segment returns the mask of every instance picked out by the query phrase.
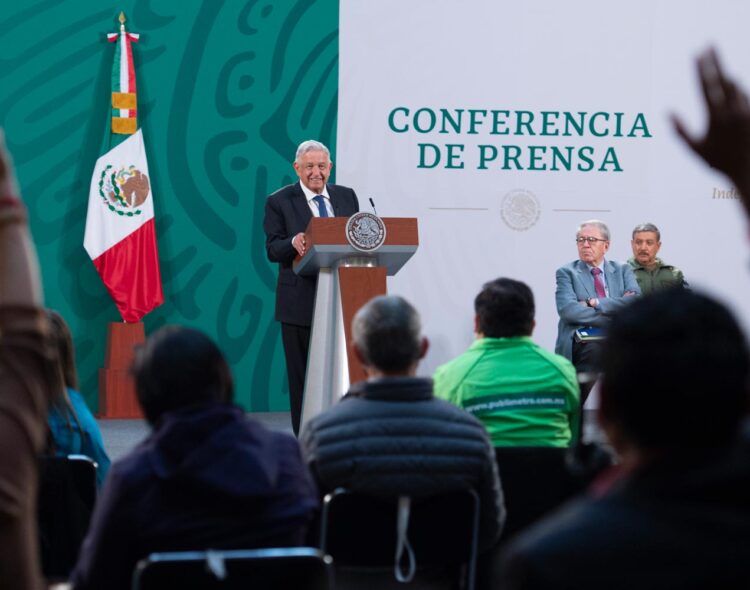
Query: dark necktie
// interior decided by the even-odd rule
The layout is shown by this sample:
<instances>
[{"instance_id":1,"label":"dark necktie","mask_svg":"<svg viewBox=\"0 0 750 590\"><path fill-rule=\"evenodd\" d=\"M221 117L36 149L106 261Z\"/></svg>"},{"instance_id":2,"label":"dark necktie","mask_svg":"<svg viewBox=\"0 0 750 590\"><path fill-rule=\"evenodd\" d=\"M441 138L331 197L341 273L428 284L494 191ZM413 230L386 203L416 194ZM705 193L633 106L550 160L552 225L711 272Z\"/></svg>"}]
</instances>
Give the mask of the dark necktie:
<instances>
[{"instance_id":1,"label":"dark necktie","mask_svg":"<svg viewBox=\"0 0 750 590\"><path fill-rule=\"evenodd\" d=\"M603 282L601 276L602 271L599 267L595 267L591 269L592 275L593 273L595 290L598 298L606 298L606 293Z\"/></svg>"},{"instance_id":2,"label":"dark necktie","mask_svg":"<svg viewBox=\"0 0 750 590\"><path fill-rule=\"evenodd\" d=\"M321 195L316 195L313 199L317 205L320 217L329 217L325 202L325 198Z\"/></svg>"}]
</instances>

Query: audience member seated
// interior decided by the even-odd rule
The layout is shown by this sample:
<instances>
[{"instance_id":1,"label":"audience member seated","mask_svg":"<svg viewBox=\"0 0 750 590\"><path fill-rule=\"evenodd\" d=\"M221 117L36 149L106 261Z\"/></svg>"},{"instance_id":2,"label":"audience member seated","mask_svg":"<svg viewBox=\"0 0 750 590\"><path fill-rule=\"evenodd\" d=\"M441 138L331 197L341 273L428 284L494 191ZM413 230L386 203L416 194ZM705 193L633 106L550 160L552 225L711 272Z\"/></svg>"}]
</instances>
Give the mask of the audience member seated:
<instances>
[{"instance_id":1,"label":"audience member seated","mask_svg":"<svg viewBox=\"0 0 750 590\"><path fill-rule=\"evenodd\" d=\"M113 465L96 507L90 529L71 579L76 589L129 590L136 561L155 551L200 550L210 548L247 548L301 545L309 523L318 506L318 495L294 437L269 430L247 417L242 409L232 404L233 384L229 368L219 349L207 336L191 328L167 327L156 332L137 353L133 369L138 400L154 432L128 456Z\"/></svg>"},{"instance_id":2,"label":"audience member seated","mask_svg":"<svg viewBox=\"0 0 750 590\"><path fill-rule=\"evenodd\" d=\"M508 278L500 278L484 285L474 302L475 313L474 328L476 339L467 351L455 359L437 369L434 378L435 396L457 405L478 418L485 426L495 447L569 447L577 440L579 424L579 390L573 365L563 357L545 350L533 342L531 337L535 324L535 305L532 291L525 283Z\"/></svg>"},{"instance_id":3,"label":"audience member seated","mask_svg":"<svg viewBox=\"0 0 750 590\"><path fill-rule=\"evenodd\" d=\"M95 474L97 487L101 487L110 464L97 423L77 389L78 381L72 336L64 319L56 312L48 309L47 313L52 339L58 351L58 369L62 387L51 403L48 415L49 429L45 454L41 463L38 509L39 537L43 573L47 579L67 579L77 559L81 545L89 526L95 500L93 475ZM69 455L84 455L96 462L97 468L92 472L91 489L77 477L76 469L82 465L64 459Z\"/></svg>"},{"instance_id":4,"label":"audience member seated","mask_svg":"<svg viewBox=\"0 0 750 590\"><path fill-rule=\"evenodd\" d=\"M639 285L642 294L648 294L654 291L666 288L687 288L687 283L681 270L671 265L665 264L657 255L661 246L661 234L658 228L652 223L643 223L633 228L631 243L633 255L628 261L633 270L634 275Z\"/></svg>"},{"instance_id":5,"label":"audience member seated","mask_svg":"<svg viewBox=\"0 0 750 590\"><path fill-rule=\"evenodd\" d=\"M303 430L301 440L303 452L323 493L339 487L386 497L410 496L421 497L467 488L476 489L480 499L480 547L489 547L495 542L501 530L505 516L502 494L492 447L484 427L476 418L444 401L433 398L432 380L415 377L417 365L428 349L427 339L422 336L418 312L404 299L394 296L381 296L373 299L359 310L352 323L353 351L365 368L368 379L355 384L338 404L312 419Z\"/></svg>"},{"instance_id":6,"label":"audience member seated","mask_svg":"<svg viewBox=\"0 0 750 590\"><path fill-rule=\"evenodd\" d=\"M747 445L741 444L740 427L747 413L750 356L745 336L728 310L705 295L674 289L658 292L633 303L613 317L602 351L600 422L621 459L619 469L598 479L590 496L573 503L519 536L506 554L498 587L509 589L575 588L580 589L737 589L750 587L750 465Z\"/></svg>"},{"instance_id":7,"label":"audience member seated","mask_svg":"<svg viewBox=\"0 0 750 590\"><path fill-rule=\"evenodd\" d=\"M89 457L97 463L97 485L101 488L111 463L105 450L100 430L96 421L82 396L78 391L78 380L72 336L65 320L56 311L48 310L48 315L52 336L57 346L59 365L65 387L50 408L48 419L51 437L48 443L48 453L60 456L66 456L72 454L81 454Z\"/></svg>"},{"instance_id":8,"label":"audience member seated","mask_svg":"<svg viewBox=\"0 0 750 590\"><path fill-rule=\"evenodd\" d=\"M11 161L0 132L0 588L7 589L39 590L43 587L36 533L37 458L44 445L48 402L61 388L55 369L55 349L49 337L46 317L42 304L42 294L38 264L28 229L25 209L20 200Z\"/></svg>"},{"instance_id":9,"label":"audience member seated","mask_svg":"<svg viewBox=\"0 0 750 590\"><path fill-rule=\"evenodd\" d=\"M508 278L499 278L484 285L474 302L476 340L462 355L437 369L434 378L435 395L461 407L474 415L486 426L495 449L497 465L501 474L507 517L501 540L506 540L564 502L581 489L582 485L569 467L568 449L577 443L580 419L579 390L573 365L563 357L543 349L533 342L531 337L535 324L535 304L532 291L525 283ZM480 583L485 585L497 547L490 558L481 560L478 568Z\"/></svg>"}]
</instances>

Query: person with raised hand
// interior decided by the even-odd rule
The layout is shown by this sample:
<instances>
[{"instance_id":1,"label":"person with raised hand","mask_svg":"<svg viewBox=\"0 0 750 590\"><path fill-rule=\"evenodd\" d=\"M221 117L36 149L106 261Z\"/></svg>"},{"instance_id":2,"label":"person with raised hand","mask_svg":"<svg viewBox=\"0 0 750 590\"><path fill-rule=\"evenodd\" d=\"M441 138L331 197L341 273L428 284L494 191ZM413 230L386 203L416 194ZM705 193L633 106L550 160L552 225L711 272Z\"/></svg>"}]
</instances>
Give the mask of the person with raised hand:
<instances>
[{"instance_id":1,"label":"person with raised hand","mask_svg":"<svg viewBox=\"0 0 750 590\"><path fill-rule=\"evenodd\" d=\"M27 224L26 210L20 198L11 159L5 146L4 135L0 132L0 588L35 590L43 587L37 537L36 504L38 480L37 457L45 442L47 409L52 393L62 388L55 365L55 350L49 337L46 314L42 305L42 292L38 262Z\"/></svg>"},{"instance_id":2,"label":"person with raised hand","mask_svg":"<svg viewBox=\"0 0 750 590\"><path fill-rule=\"evenodd\" d=\"M725 73L715 49L710 48L697 58L697 69L708 114L708 127L701 137L691 134L682 120L676 115L671 115L675 130L688 146L710 166L728 176L740 193L745 212L750 216L750 100L744 90Z\"/></svg>"}]
</instances>

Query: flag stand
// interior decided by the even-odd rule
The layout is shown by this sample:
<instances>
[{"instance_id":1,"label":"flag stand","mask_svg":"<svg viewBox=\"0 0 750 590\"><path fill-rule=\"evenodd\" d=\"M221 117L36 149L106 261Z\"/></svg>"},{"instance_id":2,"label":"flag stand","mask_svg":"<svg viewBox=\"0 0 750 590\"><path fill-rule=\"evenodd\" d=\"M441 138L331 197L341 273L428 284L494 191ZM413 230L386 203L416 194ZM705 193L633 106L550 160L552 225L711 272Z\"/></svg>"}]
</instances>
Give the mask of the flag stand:
<instances>
[{"instance_id":1,"label":"flag stand","mask_svg":"<svg viewBox=\"0 0 750 590\"><path fill-rule=\"evenodd\" d=\"M99 406L98 417L104 419L142 419L143 415L136 398L134 381L130 373L130 369L134 358L134 347L145 342L145 334L143 322L126 323L122 322L111 322L108 327L105 363L105 367L99 370Z\"/></svg>"}]
</instances>

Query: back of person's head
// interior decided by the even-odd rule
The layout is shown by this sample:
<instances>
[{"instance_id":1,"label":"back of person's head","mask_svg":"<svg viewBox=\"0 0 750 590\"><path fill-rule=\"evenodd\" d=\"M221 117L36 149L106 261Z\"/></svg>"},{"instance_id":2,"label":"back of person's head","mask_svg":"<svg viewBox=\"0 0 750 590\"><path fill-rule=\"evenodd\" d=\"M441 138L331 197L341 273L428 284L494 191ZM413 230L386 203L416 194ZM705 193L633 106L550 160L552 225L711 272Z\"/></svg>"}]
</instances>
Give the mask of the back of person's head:
<instances>
[{"instance_id":1,"label":"back of person's head","mask_svg":"<svg viewBox=\"0 0 750 590\"><path fill-rule=\"evenodd\" d=\"M154 333L136 353L132 371L135 380L137 397L148 421L153 425L166 413L191 406L211 402L230 402L233 397L233 382L228 365L217 345L206 335L195 329L178 326L167 326Z\"/></svg>"},{"instance_id":2,"label":"back of person's head","mask_svg":"<svg viewBox=\"0 0 750 590\"><path fill-rule=\"evenodd\" d=\"M352 341L359 351L365 364L387 373L396 373L407 370L419 360L423 353L420 317L415 308L402 297L385 295L373 298L356 313L352 323Z\"/></svg>"},{"instance_id":3,"label":"back of person's head","mask_svg":"<svg viewBox=\"0 0 750 590\"><path fill-rule=\"evenodd\" d=\"M79 419L66 388L78 390L79 386L78 376L75 363L75 353L72 335L68 326L63 317L56 311L47 308L47 319L50 332L56 351L57 362L54 371L54 381L57 385L50 400L50 412L57 412L62 420L62 424L72 433L76 428L78 432L83 432ZM59 442L54 437L52 431L48 429L48 434L45 452L51 454L56 453Z\"/></svg>"},{"instance_id":4,"label":"back of person's head","mask_svg":"<svg viewBox=\"0 0 750 590\"><path fill-rule=\"evenodd\" d=\"M748 408L750 364L747 341L737 322L727 308L706 295L684 290L667 290L636 300L616 314L609 325L601 356L602 365L601 414L604 424L612 423L629 444L644 450L660 450L720 446L728 443L733 439Z\"/></svg>"},{"instance_id":5,"label":"back of person's head","mask_svg":"<svg viewBox=\"0 0 750 590\"><path fill-rule=\"evenodd\" d=\"M474 304L478 330L483 336L491 338L501 338L531 335L534 326L535 306L533 293L525 283L508 278L499 278L484 285L481 292L476 296Z\"/></svg>"},{"instance_id":6,"label":"back of person's head","mask_svg":"<svg viewBox=\"0 0 750 590\"><path fill-rule=\"evenodd\" d=\"M78 390L79 386L78 377L75 362L75 354L73 340L69 327L61 315L54 310L48 309L47 314L49 327L58 353L58 360L65 386L72 389Z\"/></svg>"}]
</instances>

